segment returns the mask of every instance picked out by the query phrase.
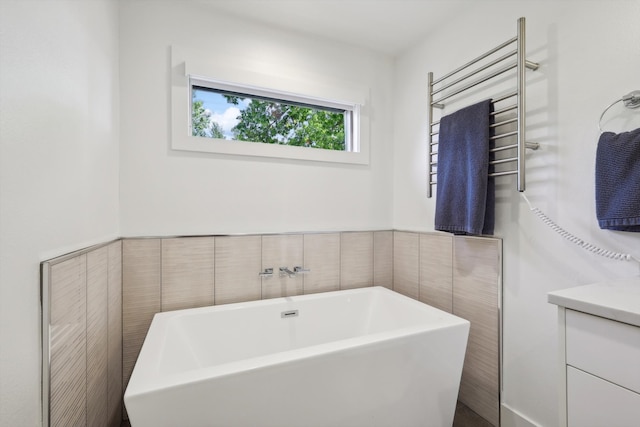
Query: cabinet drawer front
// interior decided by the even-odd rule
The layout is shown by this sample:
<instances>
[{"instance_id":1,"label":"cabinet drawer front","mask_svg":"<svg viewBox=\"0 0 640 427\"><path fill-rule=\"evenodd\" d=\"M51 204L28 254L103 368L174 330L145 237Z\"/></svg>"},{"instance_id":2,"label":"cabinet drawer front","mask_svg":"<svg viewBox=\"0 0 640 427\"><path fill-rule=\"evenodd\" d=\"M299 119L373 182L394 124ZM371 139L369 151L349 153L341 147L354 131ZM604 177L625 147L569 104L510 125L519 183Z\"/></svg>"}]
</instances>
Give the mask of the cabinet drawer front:
<instances>
[{"instance_id":1,"label":"cabinet drawer front","mask_svg":"<svg viewBox=\"0 0 640 427\"><path fill-rule=\"evenodd\" d=\"M628 390L576 369L568 366L567 371L567 407L568 427L601 427L605 426L626 427L637 427L640 419L640 395Z\"/></svg>"},{"instance_id":2,"label":"cabinet drawer front","mask_svg":"<svg viewBox=\"0 0 640 427\"><path fill-rule=\"evenodd\" d=\"M571 310L566 310L566 350L567 364L573 366L636 392L640 393L640 328L626 324Z\"/></svg>"}]
</instances>

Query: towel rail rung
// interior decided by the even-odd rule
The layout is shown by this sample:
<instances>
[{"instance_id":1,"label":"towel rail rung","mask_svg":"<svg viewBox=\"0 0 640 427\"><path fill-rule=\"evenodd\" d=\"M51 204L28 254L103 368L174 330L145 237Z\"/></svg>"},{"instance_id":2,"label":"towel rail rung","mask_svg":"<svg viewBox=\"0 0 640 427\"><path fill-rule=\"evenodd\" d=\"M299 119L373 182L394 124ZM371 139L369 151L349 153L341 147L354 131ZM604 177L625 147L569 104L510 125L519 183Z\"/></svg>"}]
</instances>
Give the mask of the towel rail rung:
<instances>
[{"instance_id":1,"label":"towel rail rung","mask_svg":"<svg viewBox=\"0 0 640 427\"><path fill-rule=\"evenodd\" d=\"M509 175L513 175L518 173L518 170L509 170L511 171L494 172L489 174L490 177L495 177Z\"/></svg>"},{"instance_id":2,"label":"towel rail rung","mask_svg":"<svg viewBox=\"0 0 640 427\"><path fill-rule=\"evenodd\" d=\"M510 98L517 96L517 91L513 91L511 92L498 97L493 98L493 103L495 104ZM496 112L492 113L495 114L499 114Z\"/></svg>"},{"instance_id":3,"label":"towel rail rung","mask_svg":"<svg viewBox=\"0 0 640 427\"><path fill-rule=\"evenodd\" d=\"M506 132L502 134L498 134L491 137L490 136L490 140L495 140L508 137L511 136L519 134L517 130L515 131ZM431 135L435 135L434 136L439 134L439 132L433 132L435 133L431 133ZM433 143L433 142L429 144L431 145L435 145L438 143Z\"/></svg>"},{"instance_id":4,"label":"towel rail rung","mask_svg":"<svg viewBox=\"0 0 640 427\"><path fill-rule=\"evenodd\" d=\"M491 113L492 116L496 116L510 111L517 110L517 106L518 105L515 104L511 105L495 111Z\"/></svg>"},{"instance_id":5,"label":"towel rail rung","mask_svg":"<svg viewBox=\"0 0 640 427\"><path fill-rule=\"evenodd\" d=\"M496 147L489 150L490 153L494 153L507 150L512 149L518 148L518 144L511 144L503 146L499 147ZM527 142L527 148L535 150L537 147L537 143L531 143ZM437 165L437 161L430 161L429 165L433 166ZM437 151L429 153L430 157L438 154ZM518 157L506 159L510 161L518 160ZM496 164L498 163L493 163Z\"/></svg>"},{"instance_id":6,"label":"towel rail rung","mask_svg":"<svg viewBox=\"0 0 640 427\"><path fill-rule=\"evenodd\" d=\"M499 115L517 109L517 104L513 104L494 111L489 114L492 116ZM518 95L514 92L509 94L508 94L499 98L494 98L492 103L494 104L503 100ZM430 127L432 127L440 124L440 120L436 120L429 123Z\"/></svg>"},{"instance_id":7,"label":"towel rail rung","mask_svg":"<svg viewBox=\"0 0 640 427\"><path fill-rule=\"evenodd\" d=\"M495 140L515 135L519 134L518 133L517 129L516 131L511 131L500 134L495 135L491 137L490 136L490 140ZM439 134L439 131L435 131L437 132L432 132L430 135L434 136ZM497 124L499 125L506 124L510 122L506 122L504 123ZM432 143L431 143L431 145L436 145ZM514 120L515 121L518 119Z\"/></svg>"},{"instance_id":8,"label":"towel rail rung","mask_svg":"<svg viewBox=\"0 0 640 427\"><path fill-rule=\"evenodd\" d=\"M504 73L513 69L517 68L517 63L513 63L503 67L488 74L479 79L477 79L450 93L441 97L437 101L432 101L432 105L442 104L442 101L446 100L467 90L485 82Z\"/></svg>"},{"instance_id":9,"label":"towel rail rung","mask_svg":"<svg viewBox=\"0 0 640 427\"><path fill-rule=\"evenodd\" d=\"M513 162L518 160L518 158L516 157L512 157L510 158L503 159L491 161L490 160L489 165L495 165L508 163ZM438 162L437 161L433 161L428 164L431 166L437 166ZM434 172L429 172L434 175L438 172L432 171Z\"/></svg>"},{"instance_id":10,"label":"towel rail rung","mask_svg":"<svg viewBox=\"0 0 640 427\"><path fill-rule=\"evenodd\" d=\"M449 88L454 86L475 75L490 68L511 57L517 55L517 50L513 50L500 57L481 67L476 69L465 75L437 89L432 91L432 95L437 94Z\"/></svg>"},{"instance_id":11,"label":"towel rail rung","mask_svg":"<svg viewBox=\"0 0 640 427\"><path fill-rule=\"evenodd\" d=\"M495 165L507 163L515 161L519 160L518 159L517 157L511 157L513 158L509 158L491 161L488 163L491 165Z\"/></svg>"},{"instance_id":12,"label":"towel rail rung","mask_svg":"<svg viewBox=\"0 0 640 427\"><path fill-rule=\"evenodd\" d=\"M490 128L494 128L505 125L511 123L517 122L517 118L511 118L513 119L504 120L500 122L496 122L496 123L490 125Z\"/></svg>"},{"instance_id":13,"label":"towel rail rung","mask_svg":"<svg viewBox=\"0 0 640 427\"><path fill-rule=\"evenodd\" d=\"M437 84L465 69L474 64L484 59L511 44L517 41L517 36L506 41L494 48L488 51L456 69L434 81L433 80L433 85Z\"/></svg>"},{"instance_id":14,"label":"towel rail rung","mask_svg":"<svg viewBox=\"0 0 640 427\"><path fill-rule=\"evenodd\" d=\"M504 138L515 135L518 135L518 130L514 131L508 132L501 134L495 135L489 138L491 140L495 140L499 139Z\"/></svg>"},{"instance_id":15,"label":"towel rail rung","mask_svg":"<svg viewBox=\"0 0 640 427\"><path fill-rule=\"evenodd\" d=\"M510 144L512 145L507 145L499 147L496 147L489 150L492 153L503 151L510 149L513 149L518 147L518 144Z\"/></svg>"}]
</instances>

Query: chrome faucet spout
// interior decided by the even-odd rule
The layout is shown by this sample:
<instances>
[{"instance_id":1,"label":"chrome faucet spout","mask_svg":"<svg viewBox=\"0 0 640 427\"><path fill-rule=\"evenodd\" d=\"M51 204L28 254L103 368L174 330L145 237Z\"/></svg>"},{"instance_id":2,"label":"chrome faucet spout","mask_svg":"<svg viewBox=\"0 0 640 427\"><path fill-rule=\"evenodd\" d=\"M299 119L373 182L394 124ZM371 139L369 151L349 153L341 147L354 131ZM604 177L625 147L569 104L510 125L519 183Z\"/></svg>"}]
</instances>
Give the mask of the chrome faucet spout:
<instances>
[{"instance_id":1,"label":"chrome faucet spout","mask_svg":"<svg viewBox=\"0 0 640 427\"><path fill-rule=\"evenodd\" d=\"M295 277L296 275L297 274L293 271L292 271L287 267L280 267L279 269L281 277L287 275L291 278Z\"/></svg>"}]
</instances>

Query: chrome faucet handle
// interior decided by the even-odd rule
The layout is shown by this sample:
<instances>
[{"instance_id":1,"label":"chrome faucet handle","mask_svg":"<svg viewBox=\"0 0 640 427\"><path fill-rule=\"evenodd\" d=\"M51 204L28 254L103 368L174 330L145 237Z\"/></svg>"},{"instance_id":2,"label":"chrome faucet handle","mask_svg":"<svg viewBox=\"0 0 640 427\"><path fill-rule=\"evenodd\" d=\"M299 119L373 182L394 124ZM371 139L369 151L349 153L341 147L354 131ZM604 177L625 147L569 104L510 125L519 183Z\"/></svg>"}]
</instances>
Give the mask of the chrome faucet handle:
<instances>
[{"instance_id":1,"label":"chrome faucet handle","mask_svg":"<svg viewBox=\"0 0 640 427\"><path fill-rule=\"evenodd\" d=\"M306 268L304 268L301 266L295 266L294 268L294 272L296 273L300 273L302 274L310 272L310 269Z\"/></svg>"},{"instance_id":2,"label":"chrome faucet handle","mask_svg":"<svg viewBox=\"0 0 640 427\"><path fill-rule=\"evenodd\" d=\"M286 275L290 277L290 278L295 277L296 273L293 271L292 271L287 267L279 267L280 275L282 277Z\"/></svg>"},{"instance_id":3,"label":"chrome faucet handle","mask_svg":"<svg viewBox=\"0 0 640 427\"><path fill-rule=\"evenodd\" d=\"M261 277L272 277L273 275L273 268L265 268L264 271L263 271L257 274Z\"/></svg>"}]
</instances>

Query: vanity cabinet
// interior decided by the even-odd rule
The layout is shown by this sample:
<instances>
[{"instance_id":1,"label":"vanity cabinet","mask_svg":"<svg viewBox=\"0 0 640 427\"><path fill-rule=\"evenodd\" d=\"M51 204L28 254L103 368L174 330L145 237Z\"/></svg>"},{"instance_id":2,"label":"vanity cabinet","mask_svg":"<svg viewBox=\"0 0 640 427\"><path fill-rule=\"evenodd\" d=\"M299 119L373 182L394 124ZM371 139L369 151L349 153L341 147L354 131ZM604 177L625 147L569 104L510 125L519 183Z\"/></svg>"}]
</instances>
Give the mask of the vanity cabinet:
<instances>
[{"instance_id":1,"label":"vanity cabinet","mask_svg":"<svg viewBox=\"0 0 640 427\"><path fill-rule=\"evenodd\" d=\"M565 309L566 355L567 422L568 427L608 426L638 426L640 422L640 327L630 325L573 310Z\"/></svg>"},{"instance_id":2,"label":"vanity cabinet","mask_svg":"<svg viewBox=\"0 0 640 427\"><path fill-rule=\"evenodd\" d=\"M596 284L549 293L549 302L558 305L558 319L560 372L560 426L575 427L629 426L638 427L640 418L640 278L618 282Z\"/></svg>"}]
</instances>

